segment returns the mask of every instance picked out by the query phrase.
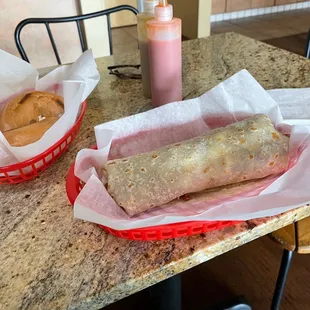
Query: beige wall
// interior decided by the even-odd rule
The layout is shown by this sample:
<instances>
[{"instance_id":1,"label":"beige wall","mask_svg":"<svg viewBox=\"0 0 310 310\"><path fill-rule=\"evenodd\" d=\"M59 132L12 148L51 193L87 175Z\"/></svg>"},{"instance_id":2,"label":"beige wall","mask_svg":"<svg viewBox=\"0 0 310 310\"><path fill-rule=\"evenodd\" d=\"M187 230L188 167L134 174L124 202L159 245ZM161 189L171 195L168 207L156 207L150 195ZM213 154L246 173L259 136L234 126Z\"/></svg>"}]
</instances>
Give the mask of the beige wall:
<instances>
[{"instance_id":1,"label":"beige wall","mask_svg":"<svg viewBox=\"0 0 310 310\"><path fill-rule=\"evenodd\" d=\"M173 5L174 11L174 16L182 19L182 34L186 37L192 39L205 37L210 35L210 26L211 4L211 0L168 0L169 3Z\"/></svg>"},{"instance_id":2,"label":"beige wall","mask_svg":"<svg viewBox=\"0 0 310 310\"><path fill-rule=\"evenodd\" d=\"M17 25L21 20L32 17L56 17L76 15L82 13L88 13L97 11L123 4L127 4L137 7L137 0L0 0L0 48L12 54L20 57L15 45L14 36L14 31ZM22 43L30 61L35 67L40 68L58 64L57 63L44 25L31 25L23 27L21 39ZM63 64L75 61L82 52L75 23L66 23L64 24L55 24L50 26ZM85 29L88 46L93 49L95 57L99 57L109 55L109 47L106 22L104 17L85 21ZM136 18L133 13L127 11L118 13L111 15L112 26L122 26L135 23Z\"/></svg>"},{"instance_id":3,"label":"beige wall","mask_svg":"<svg viewBox=\"0 0 310 310\"><path fill-rule=\"evenodd\" d=\"M26 18L33 17L52 17L76 15L77 11L75 0L0 0L0 48L19 57L19 54L16 48L14 38L14 32L15 28L20 21ZM21 38L23 45L31 63L38 68L55 65L57 63L49 41L45 26L41 25L33 25L24 27ZM50 25L60 54L61 60L64 63L73 62L81 53L81 51L75 23L66 24Z\"/></svg>"},{"instance_id":4,"label":"beige wall","mask_svg":"<svg viewBox=\"0 0 310 310\"><path fill-rule=\"evenodd\" d=\"M111 15L111 23L112 27L120 27L129 25L133 25L137 23L136 16L132 13L128 11L123 11ZM137 8L137 0L103 0L105 8L109 8L121 5L129 5L134 7Z\"/></svg>"},{"instance_id":5,"label":"beige wall","mask_svg":"<svg viewBox=\"0 0 310 310\"><path fill-rule=\"evenodd\" d=\"M92 19L84 21L85 30L85 34L88 46L92 48L93 53L94 57L101 57L105 56L110 55L108 35L107 28L107 24L106 17L102 17L98 18ZM80 0L80 4L82 13L85 14L92 12L98 11L117 6L123 4L131 5L132 6L137 7L137 0ZM112 27L117 27L136 24L136 17L133 12L127 11L121 11L111 15L111 23Z\"/></svg>"},{"instance_id":6,"label":"beige wall","mask_svg":"<svg viewBox=\"0 0 310 310\"><path fill-rule=\"evenodd\" d=\"M88 47L91 47L95 58L101 57L105 56L110 55L108 34L106 17L95 18L84 21L84 26L86 39ZM80 0L82 14L86 14L97 11L104 10L105 8L104 0Z\"/></svg>"},{"instance_id":7,"label":"beige wall","mask_svg":"<svg viewBox=\"0 0 310 310\"><path fill-rule=\"evenodd\" d=\"M211 20L210 20L212 5L212 0L201 0L199 1L198 16L198 36L196 37L201 38L206 37L210 35L211 25Z\"/></svg>"}]
</instances>

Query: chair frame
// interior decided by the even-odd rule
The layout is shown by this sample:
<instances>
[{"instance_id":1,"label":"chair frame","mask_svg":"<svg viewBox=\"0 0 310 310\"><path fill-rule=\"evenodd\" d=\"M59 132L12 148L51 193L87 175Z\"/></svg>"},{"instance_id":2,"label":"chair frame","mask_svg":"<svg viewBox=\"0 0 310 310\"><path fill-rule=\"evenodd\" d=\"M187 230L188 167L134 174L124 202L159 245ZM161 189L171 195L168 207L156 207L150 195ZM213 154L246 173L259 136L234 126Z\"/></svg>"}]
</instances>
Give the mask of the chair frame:
<instances>
[{"instance_id":1,"label":"chair frame","mask_svg":"<svg viewBox=\"0 0 310 310\"><path fill-rule=\"evenodd\" d=\"M305 56L306 58L310 59L310 28L308 32L306 47L305 48Z\"/></svg>"},{"instance_id":2,"label":"chair frame","mask_svg":"<svg viewBox=\"0 0 310 310\"><path fill-rule=\"evenodd\" d=\"M132 6L128 5L121 5L115 7L87 14L74 16L65 17L47 18L29 18L22 21L18 24L15 30L14 36L16 45L19 52L23 60L29 62L29 60L21 42L21 38L20 38L23 27L29 24L44 24L46 28L57 62L60 66L61 62L57 48L53 35L50 28L50 24L64 23L71 22L76 22L79 37L81 46L83 52L87 49L86 46L82 31L81 22L85 20L102 16L107 16L107 21L108 33L110 49L110 54L113 55L112 39L110 14L126 10L130 11L136 15L140 12Z\"/></svg>"}]
</instances>

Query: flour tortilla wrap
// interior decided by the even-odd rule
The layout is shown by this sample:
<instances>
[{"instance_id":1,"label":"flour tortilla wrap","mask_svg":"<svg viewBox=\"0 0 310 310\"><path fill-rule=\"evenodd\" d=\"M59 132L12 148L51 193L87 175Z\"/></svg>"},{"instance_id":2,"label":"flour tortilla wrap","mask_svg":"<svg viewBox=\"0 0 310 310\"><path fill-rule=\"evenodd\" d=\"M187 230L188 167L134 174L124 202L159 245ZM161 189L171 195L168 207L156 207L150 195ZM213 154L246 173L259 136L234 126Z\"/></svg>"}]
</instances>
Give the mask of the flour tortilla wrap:
<instances>
[{"instance_id":1,"label":"flour tortilla wrap","mask_svg":"<svg viewBox=\"0 0 310 310\"><path fill-rule=\"evenodd\" d=\"M108 178L107 190L116 202L131 216L171 201L185 194L202 191L202 190L249 180L262 178L272 174L276 174L284 171L288 168L289 156L288 152L289 138L276 131L269 117L259 114L245 120L220 128L211 131L207 134L185 141L167 146L150 152L115 160L111 160L105 163L103 173Z\"/></svg>"}]
</instances>

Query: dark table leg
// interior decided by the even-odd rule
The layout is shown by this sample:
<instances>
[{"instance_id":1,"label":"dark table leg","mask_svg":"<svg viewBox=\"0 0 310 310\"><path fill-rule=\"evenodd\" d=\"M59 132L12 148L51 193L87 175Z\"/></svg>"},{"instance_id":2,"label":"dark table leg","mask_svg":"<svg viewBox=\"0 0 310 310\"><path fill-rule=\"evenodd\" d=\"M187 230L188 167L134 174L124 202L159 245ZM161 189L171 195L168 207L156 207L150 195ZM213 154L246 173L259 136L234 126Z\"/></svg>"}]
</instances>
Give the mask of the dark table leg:
<instances>
[{"instance_id":1,"label":"dark table leg","mask_svg":"<svg viewBox=\"0 0 310 310\"><path fill-rule=\"evenodd\" d=\"M147 309L158 310L181 310L181 275L176 275L156 284L148 289L150 297L150 307Z\"/></svg>"},{"instance_id":2,"label":"dark table leg","mask_svg":"<svg viewBox=\"0 0 310 310\"><path fill-rule=\"evenodd\" d=\"M174 276L155 285L147 289L150 298L149 303L148 309L153 310L181 310L181 274ZM248 304L243 297L238 297L233 300L224 302L219 304L212 307L209 307L205 310L251 310L251 308ZM190 310L195 310L194 308Z\"/></svg>"}]
</instances>

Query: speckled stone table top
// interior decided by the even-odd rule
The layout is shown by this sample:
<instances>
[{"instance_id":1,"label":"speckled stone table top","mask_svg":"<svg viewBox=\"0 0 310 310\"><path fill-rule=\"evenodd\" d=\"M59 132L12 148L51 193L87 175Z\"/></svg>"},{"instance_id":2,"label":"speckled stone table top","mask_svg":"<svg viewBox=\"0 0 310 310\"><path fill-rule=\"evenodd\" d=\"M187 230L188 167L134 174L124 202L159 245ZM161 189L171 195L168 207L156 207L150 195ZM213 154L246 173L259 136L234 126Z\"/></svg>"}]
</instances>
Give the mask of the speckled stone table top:
<instances>
[{"instance_id":1,"label":"speckled stone table top","mask_svg":"<svg viewBox=\"0 0 310 310\"><path fill-rule=\"evenodd\" d=\"M137 242L120 239L106 233L93 224L74 219L72 209L66 197L65 186L66 174L79 149L93 145L95 141L93 130L94 125L147 110L151 108L150 100L143 98L140 80L120 80L113 76L108 76L107 65L138 64L138 52L126 55L101 58L97 62L101 75L101 81L89 99L87 111L80 133L68 152L59 159L55 164L33 181L15 186L8 185L0 187L0 309L97 309L127 296L259 237L295 221L310 215L310 206L305 206L276 217L250 221L225 229L195 236L157 242ZM184 98L192 98L200 95L241 69L246 68L265 88L302 87L310 87L310 61L298 56L233 33L227 33L198 40L183 42Z\"/></svg>"}]
</instances>

